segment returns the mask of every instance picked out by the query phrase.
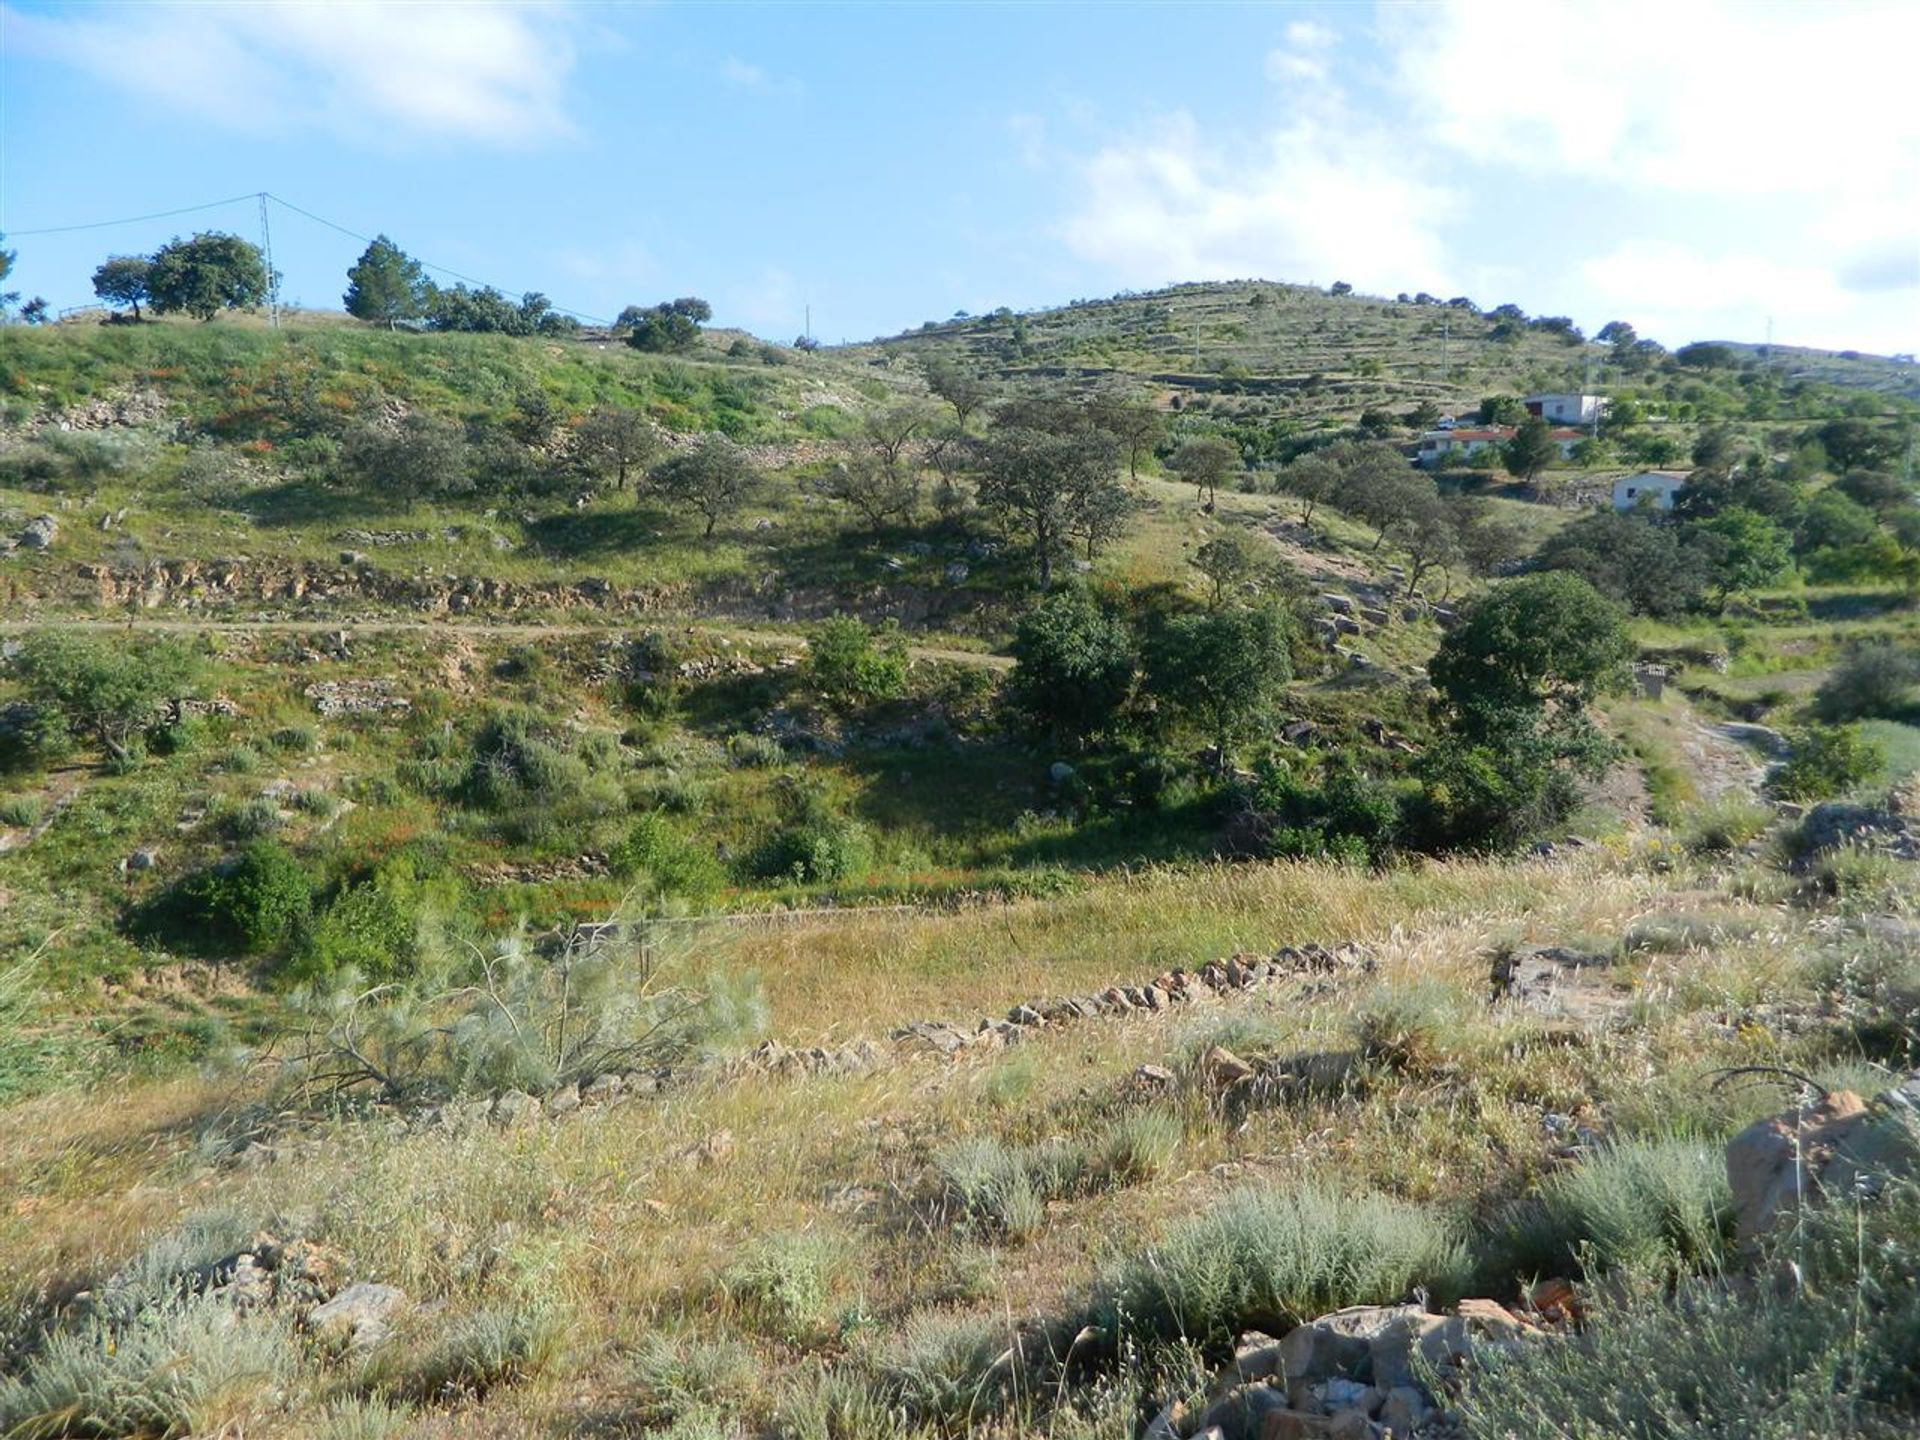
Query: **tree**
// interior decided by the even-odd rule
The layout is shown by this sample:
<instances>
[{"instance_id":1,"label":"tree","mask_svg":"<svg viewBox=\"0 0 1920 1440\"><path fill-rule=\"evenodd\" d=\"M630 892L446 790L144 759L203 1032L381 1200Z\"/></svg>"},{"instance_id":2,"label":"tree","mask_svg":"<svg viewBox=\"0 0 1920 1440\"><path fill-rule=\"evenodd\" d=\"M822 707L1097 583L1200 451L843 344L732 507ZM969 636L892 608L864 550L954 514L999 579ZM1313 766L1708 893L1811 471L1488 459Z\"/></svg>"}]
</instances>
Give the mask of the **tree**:
<instances>
[{"instance_id":1,"label":"tree","mask_svg":"<svg viewBox=\"0 0 1920 1440\"><path fill-rule=\"evenodd\" d=\"M877 455L888 471L896 471L913 440L931 429L935 421L935 412L923 402L905 401L866 413L861 421L863 440Z\"/></svg>"},{"instance_id":2,"label":"tree","mask_svg":"<svg viewBox=\"0 0 1920 1440\"><path fill-rule=\"evenodd\" d=\"M1353 288L1349 282L1337 281L1332 284L1329 293L1334 296L1343 296L1352 294Z\"/></svg>"},{"instance_id":3,"label":"tree","mask_svg":"<svg viewBox=\"0 0 1920 1440\"><path fill-rule=\"evenodd\" d=\"M1270 546L1264 545L1243 530L1232 528L1199 545L1191 562L1209 584L1208 609L1217 611L1230 599L1258 589L1261 580L1271 569L1274 563Z\"/></svg>"},{"instance_id":4,"label":"tree","mask_svg":"<svg viewBox=\"0 0 1920 1440\"><path fill-rule=\"evenodd\" d=\"M920 492L919 475L911 469L903 471L890 468L876 455L861 453L849 456L824 477L823 486L833 498L846 504L873 529L879 529L891 522L909 517L918 504Z\"/></svg>"},{"instance_id":5,"label":"tree","mask_svg":"<svg viewBox=\"0 0 1920 1440\"><path fill-rule=\"evenodd\" d=\"M344 460L370 490L401 497L410 507L422 498L465 493L473 488L470 458L465 437L457 424L427 411L412 411L392 431L369 427L351 436L344 448Z\"/></svg>"},{"instance_id":6,"label":"tree","mask_svg":"<svg viewBox=\"0 0 1920 1440\"><path fill-rule=\"evenodd\" d=\"M1463 622L1445 636L1428 669L1439 696L1443 735L1418 762L1423 795L1417 827L1434 848L1507 849L1563 821L1579 801L1575 776L1600 774L1614 750L1585 714L1594 698L1624 685L1633 648L1618 611L1581 578L1552 572L1498 585L1466 612Z\"/></svg>"},{"instance_id":7,"label":"tree","mask_svg":"<svg viewBox=\"0 0 1920 1440\"><path fill-rule=\"evenodd\" d=\"M1767 517L1745 507L1732 507L1697 526L1706 555L1712 565L1717 604L1723 606L1733 593L1753 591L1782 582L1792 571L1791 546L1787 531Z\"/></svg>"},{"instance_id":8,"label":"tree","mask_svg":"<svg viewBox=\"0 0 1920 1440\"><path fill-rule=\"evenodd\" d=\"M149 299L152 262L145 256L112 256L105 261L93 272L92 283L95 294L108 304L130 307L136 322L141 319L140 306Z\"/></svg>"},{"instance_id":9,"label":"tree","mask_svg":"<svg viewBox=\"0 0 1920 1440\"><path fill-rule=\"evenodd\" d=\"M189 648L173 639L137 641L108 640L67 632L48 631L29 635L12 661L29 705L57 718L73 736L96 743L116 764L124 764L138 756L140 735L159 720L163 704L189 692L199 668Z\"/></svg>"},{"instance_id":10,"label":"tree","mask_svg":"<svg viewBox=\"0 0 1920 1440\"><path fill-rule=\"evenodd\" d=\"M1723 369L1735 367L1738 363L1738 356L1728 345L1710 342L1697 342L1682 347L1673 354L1676 362L1685 367L1699 369Z\"/></svg>"},{"instance_id":11,"label":"tree","mask_svg":"<svg viewBox=\"0 0 1920 1440\"><path fill-rule=\"evenodd\" d=\"M1080 745L1093 736L1111 731L1122 714L1133 685L1137 664L1133 640L1124 622L1103 610L1082 588L1066 588L1046 596L1020 620L1012 647L1015 664L1004 693L1007 706L1033 729L1048 735L1055 743Z\"/></svg>"},{"instance_id":12,"label":"tree","mask_svg":"<svg viewBox=\"0 0 1920 1440\"><path fill-rule=\"evenodd\" d=\"M1337 450L1342 469L1340 489L1342 507L1376 529L1375 551L1384 542L1390 529L1437 491L1431 478L1409 466L1405 458L1394 446L1371 443Z\"/></svg>"},{"instance_id":13,"label":"tree","mask_svg":"<svg viewBox=\"0 0 1920 1440\"><path fill-rule=\"evenodd\" d=\"M659 436L643 413L628 407L604 405L595 407L582 418L576 432L576 453L581 463L590 473L602 476L613 474L616 489L625 490L630 474L647 466L660 449Z\"/></svg>"},{"instance_id":14,"label":"tree","mask_svg":"<svg viewBox=\"0 0 1920 1440\"><path fill-rule=\"evenodd\" d=\"M1577 575L1608 599L1637 614L1664 617L1696 608L1710 579L1710 568L1700 546L1688 543L1691 528L1662 524L1650 515L1603 510L1579 519L1553 535L1535 556L1534 566L1543 571L1561 571Z\"/></svg>"},{"instance_id":15,"label":"tree","mask_svg":"<svg viewBox=\"0 0 1920 1440\"><path fill-rule=\"evenodd\" d=\"M1869 469L1849 469L1835 484L1839 492L1871 510L1882 512L1913 502L1913 493L1905 482L1889 472Z\"/></svg>"},{"instance_id":16,"label":"tree","mask_svg":"<svg viewBox=\"0 0 1920 1440\"><path fill-rule=\"evenodd\" d=\"M349 286L343 299L347 312L357 318L395 330L402 321L413 321L425 316L430 288L422 266L383 235L377 236L348 271Z\"/></svg>"},{"instance_id":17,"label":"tree","mask_svg":"<svg viewBox=\"0 0 1920 1440\"><path fill-rule=\"evenodd\" d=\"M207 322L223 309L252 309L267 301L277 277L270 276L259 248L235 235L205 231L188 240L176 239L159 249L151 259L148 283L151 308L157 313L185 313Z\"/></svg>"},{"instance_id":18,"label":"tree","mask_svg":"<svg viewBox=\"0 0 1920 1440\"><path fill-rule=\"evenodd\" d=\"M462 283L447 290L429 286L425 306L428 327L440 332L497 333L520 336L548 333L564 333L578 326L572 319L554 312L548 298L537 292L528 292L516 304L492 286L470 289Z\"/></svg>"},{"instance_id":19,"label":"tree","mask_svg":"<svg viewBox=\"0 0 1920 1440\"><path fill-rule=\"evenodd\" d=\"M1884 769L1885 756L1883 748L1856 725L1829 725L1812 724L1790 732L1787 737L1789 759L1770 776L1769 787L1777 797L1792 801L1812 801L1846 793L1874 779Z\"/></svg>"},{"instance_id":20,"label":"tree","mask_svg":"<svg viewBox=\"0 0 1920 1440\"><path fill-rule=\"evenodd\" d=\"M941 357L932 357L925 361L923 367L930 392L950 405L954 409L957 424L964 429L970 416L981 408L991 397L991 389L977 373L963 368Z\"/></svg>"},{"instance_id":21,"label":"tree","mask_svg":"<svg viewBox=\"0 0 1920 1440\"><path fill-rule=\"evenodd\" d=\"M1302 501L1301 524L1310 527L1315 510L1319 505L1330 502L1341 492L1344 476L1343 467L1330 451L1314 451L1298 457L1283 468L1278 477L1279 487Z\"/></svg>"},{"instance_id":22,"label":"tree","mask_svg":"<svg viewBox=\"0 0 1920 1440\"><path fill-rule=\"evenodd\" d=\"M889 628L878 641L863 623L853 617L834 617L809 639L805 671L808 684L827 706L844 714L885 700L896 699L906 691L909 656L896 628Z\"/></svg>"},{"instance_id":23,"label":"tree","mask_svg":"<svg viewBox=\"0 0 1920 1440\"><path fill-rule=\"evenodd\" d=\"M758 488L760 476L742 449L725 436L716 433L707 435L697 446L667 459L651 471L651 480L657 492L668 500L697 512L705 518L704 536L711 538L719 521L740 511Z\"/></svg>"},{"instance_id":24,"label":"tree","mask_svg":"<svg viewBox=\"0 0 1920 1440\"><path fill-rule=\"evenodd\" d=\"M1829 420L1814 432L1836 471L1885 469L1900 453L1900 439L1894 431L1857 418Z\"/></svg>"},{"instance_id":25,"label":"tree","mask_svg":"<svg viewBox=\"0 0 1920 1440\"><path fill-rule=\"evenodd\" d=\"M1532 481L1557 455L1557 447L1552 437L1552 427L1543 417L1530 415L1518 427L1513 437L1504 447L1503 462L1509 472L1520 479Z\"/></svg>"},{"instance_id":26,"label":"tree","mask_svg":"<svg viewBox=\"0 0 1920 1440\"><path fill-rule=\"evenodd\" d=\"M1148 692L1171 714L1192 724L1212 741L1222 774L1231 766L1233 747L1263 719L1291 675L1288 616L1278 606L1232 608L1168 618L1157 625L1147 647L1144 683Z\"/></svg>"},{"instance_id":27,"label":"tree","mask_svg":"<svg viewBox=\"0 0 1920 1440\"><path fill-rule=\"evenodd\" d=\"M1596 336L1597 340L1613 347L1617 354L1631 349L1639 338L1635 327L1630 323L1620 320L1612 320L1602 326Z\"/></svg>"},{"instance_id":28,"label":"tree","mask_svg":"<svg viewBox=\"0 0 1920 1440\"><path fill-rule=\"evenodd\" d=\"M1633 650L1617 609L1582 578L1554 571L1499 584L1468 610L1462 622L1444 636L1428 668L1430 677L1456 727L1471 735L1498 728L1499 717L1525 712L1578 718L1595 698L1624 684Z\"/></svg>"},{"instance_id":29,"label":"tree","mask_svg":"<svg viewBox=\"0 0 1920 1440\"><path fill-rule=\"evenodd\" d=\"M1231 475L1242 467L1240 452L1227 441L1213 436L1203 436L1185 441L1168 462L1168 468L1196 487L1197 498L1203 498L1209 509L1216 503L1218 487Z\"/></svg>"},{"instance_id":30,"label":"tree","mask_svg":"<svg viewBox=\"0 0 1920 1440\"><path fill-rule=\"evenodd\" d=\"M1825 550L1845 550L1866 544L1877 531L1877 520L1873 511L1837 488L1822 491L1809 502L1802 516L1795 538L1795 552L1805 555Z\"/></svg>"},{"instance_id":31,"label":"tree","mask_svg":"<svg viewBox=\"0 0 1920 1440\"><path fill-rule=\"evenodd\" d=\"M1164 432L1164 421L1159 412L1143 400L1104 395L1093 401L1094 422L1115 437L1126 454L1129 481L1137 481L1139 462L1152 452Z\"/></svg>"},{"instance_id":32,"label":"tree","mask_svg":"<svg viewBox=\"0 0 1920 1440\"><path fill-rule=\"evenodd\" d=\"M702 325L712 318L711 305L696 297L682 297L644 309L629 307L618 316L617 326L630 329L628 344L638 350L663 353L683 352L690 349L697 343Z\"/></svg>"},{"instance_id":33,"label":"tree","mask_svg":"<svg viewBox=\"0 0 1920 1440\"><path fill-rule=\"evenodd\" d=\"M1024 531L1032 545L1041 590L1051 589L1055 563L1075 530L1078 520L1091 509L1108 509L1117 458L1117 445L1107 432L1090 428L1032 429L1048 417L1022 414L1017 424L997 426L984 448L984 471L976 486L980 503L1009 526Z\"/></svg>"},{"instance_id":34,"label":"tree","mask_svg":"<svg viewBox=\"0 0 1920 1440\"><path fill-rule=\"evenodd\" d=\"M1409 497L1407 505L1387 523L1386 531L1406 555L1407 585L1404 598L1411 599L1418 591L1420 582L1433 568L1454 565L1462 556L1454 508L1434 490L1429 487Z\"/></svg>"},{"instance_id":35,"label":"tree","mask_svg":"<svg viewBox=\"0 0 1920 1440\"><path fill-rule=\"evenodd\" d=\"M1478 408L1482 423L1490 425L1519 424L1528 418L1528 413L1518 397L1504 394L1497 394L1483 398Z\"/></svg>"}]
</instances>

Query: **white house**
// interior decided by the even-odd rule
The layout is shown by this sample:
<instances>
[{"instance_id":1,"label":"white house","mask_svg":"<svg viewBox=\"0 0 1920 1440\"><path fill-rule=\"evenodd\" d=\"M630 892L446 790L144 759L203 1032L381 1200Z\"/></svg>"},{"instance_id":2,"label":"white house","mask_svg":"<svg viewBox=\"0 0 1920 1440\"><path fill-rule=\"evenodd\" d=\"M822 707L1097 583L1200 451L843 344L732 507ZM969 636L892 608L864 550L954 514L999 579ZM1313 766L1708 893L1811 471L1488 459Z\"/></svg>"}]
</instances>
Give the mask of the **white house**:
<instances>
[{"instance_id":1,"label":"white house","mask_svg":"<svg viewBox=\"0 0 1920 1440\"><path fill-rule=\"evenodd\" d=\"M1663 511L1672 510L1675 493L1686 487L1688 476L1686 472L1672 471L1647 471L1620 477L1614 484L1612 494L1614 509L1623 512L1631 511L1644 504Z\"/></svg>"},{"instance_id":2,"label":"white house","mask_svg":"<svg viewBox=\"0 0 1920 1440\"><path fill-rule=\"evenodd\" d=\"M1513 427L1495 426L1484 428L1435 429L1421 434L1415 454L1415 463L1424 468L1435 468L1443 464L1468 460L1485 450L1506 444L1516 434ZM1574 446L1586 437L1576 428L1555 428L1549 436L1562 460L1570 457Z\"/></svg>"},{"instance_id":3,"label":"white house","mask_svg":"<svg viewBox=\"0 0 1920 1440\"><path fill-rule=\"evenodd\" d=\"M1563 393L1540 393L1524 397L1522 404L1530 414L1541 417L1558 424L1579 425L1589 424L1600 417L1606 406L1605 398L1598 395Z\"/></svg>"}]
</instances>

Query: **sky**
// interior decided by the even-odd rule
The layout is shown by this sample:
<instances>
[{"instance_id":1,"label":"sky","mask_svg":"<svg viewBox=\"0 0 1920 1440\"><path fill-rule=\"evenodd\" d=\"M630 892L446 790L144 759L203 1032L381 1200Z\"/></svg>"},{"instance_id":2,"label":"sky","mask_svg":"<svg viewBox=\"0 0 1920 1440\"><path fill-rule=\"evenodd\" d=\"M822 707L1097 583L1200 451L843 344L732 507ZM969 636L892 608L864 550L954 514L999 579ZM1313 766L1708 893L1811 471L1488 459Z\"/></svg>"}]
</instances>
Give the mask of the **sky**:
<instances>
[{"instance_id":1,"label":"sky","mask_svg":"<svg viewBox=\"0 0 1920 1440\"><path fill-rule=\"evenodd\" d=\"M1891 353L1920 351L1920 105L1912 97L1920 4L1690 0L1451 0L1390 4L788 4L390 3L0 3L0 229L19 256L9 286L64 307L90 303L93 266L203 228L259 236L257 202L97 229L32 234L268 192L352 232L385 234L424 261L595 317L682 294L708 298L719 322L788 341L807 324L826 342L891 333L958 312L1034 308L1181 281L1247 277L1454 296L1572 317L1590 331L1616 318L1669 345L1719 337ZM360 241L275 205L271 238L287 301L336 308Z\"/></svg>"}]
</instances>

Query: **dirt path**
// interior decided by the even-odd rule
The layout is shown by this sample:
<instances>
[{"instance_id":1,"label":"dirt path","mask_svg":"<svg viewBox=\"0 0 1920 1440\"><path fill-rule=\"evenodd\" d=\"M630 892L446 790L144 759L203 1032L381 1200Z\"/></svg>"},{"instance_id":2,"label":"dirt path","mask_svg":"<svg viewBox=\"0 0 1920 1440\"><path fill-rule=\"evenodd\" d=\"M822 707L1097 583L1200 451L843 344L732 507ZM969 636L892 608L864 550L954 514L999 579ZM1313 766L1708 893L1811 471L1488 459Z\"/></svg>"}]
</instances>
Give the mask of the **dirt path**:
<instances>
[{"instance_id":1,"label":"dirt path","mask_svg":"<svg viewBox=\"0 0 1920 1440\"><path fill-rule=\"evenodd\" d=\"M255 634L299 634L323 632L468 634L520 638L611 635L633 627L615 623L585 624L547 624L444 618L425 620L378 617L334 617L309 619L203 620L131 616L115 619L63 617L0 621L0 634L53 630L92 633ZM763 643L797 650L806 644L806 636L789 631L723 626L695 620L660 615L658 625L696 630L739 643ZM907 651L916 659L975 666L1000 671L1013 667L1009 657L951 648L910 644Z\"/></svg>"}]
</instances>

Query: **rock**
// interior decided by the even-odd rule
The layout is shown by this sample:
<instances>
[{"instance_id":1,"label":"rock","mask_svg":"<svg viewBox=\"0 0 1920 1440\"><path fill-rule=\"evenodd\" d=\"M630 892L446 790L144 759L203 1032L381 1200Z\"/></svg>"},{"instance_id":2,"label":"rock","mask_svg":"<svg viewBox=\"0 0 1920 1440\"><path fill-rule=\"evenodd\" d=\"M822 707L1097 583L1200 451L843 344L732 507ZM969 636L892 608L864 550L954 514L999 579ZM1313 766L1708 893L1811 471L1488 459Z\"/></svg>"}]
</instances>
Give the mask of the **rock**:
<instances>
[{"instance_id":1,"label":"rock","mask_svg":"<svg viewBox=\"0 0 1920 1440\"><path fill-rule=\"evenodd\" d=\"M1035 1027L1046 1024L1045 1019L1039 1011L1028 1005L1014 1006L1007 1016L1008 1022L1016 1026Z\"/></svg>"},{"instance_id":2,"label":"rock","mask_svg":"<svg viewBox=\"0 0 1920 1440\"><path fill-rule=\"evenodd\" d=\"M1199 1064L1199 1074L1210 1088L1221 1090L1252 1079L1256 1073L1253 1067L1224 1046L1214 1045L1203 1055Z\"/></svg>"},{"instance_id":3,"label":"rock","mask_svg":"<svg viewBox=\"0 0 1920 1440\"><path fill-rule=\"evenodd\" d=\"M580 1108L581 1098L578 1085L570 1084L557 1090L544 1099L544 1112L550 1116L564 1115Z\"/></svg>"},{"instance_id":4,"label":"rock","mask_svg":"<svg viewBox=\"0 0 1920 1440\"><path fill-rule=\"evenodd\" d=\"M492 1114L493 1122L502 1128L512 1129L530 1125L538 1120L542 1112L540 1099L516 1089L504 1092L496 1099Z\"/></svg>"},{"instance_id":5,"label":"rock","mask_svg":"<svg viewBox=\"0 0 1920 1440\"><path fill-rule=\"evenodd\" d=\"M1163 1090L1172 1088L1176 1082L1176 1077L1172 1071L1161 1066L1149 1064L1141 1064L1133 1074L1134 1083L1144 1089Z\"/></svg>"},{"instance_id":6,"label":"rock","mask_svg":"<svg viewBox=\"0 0 1920 1440\"><path fill-rule=\"evenodd\" d=\"M1265 1433L1265 1419L1269 1414L1287 1409L1286 1399L1280 1392L1264 1384L1256 1383L1236 1386L1211 1405L1201 1418L1202 1429L1217 1428L1225 1440L1259 1440Z\"/></svg>"},{"instance_id":7,"label":"rock","mask_svg":"<svg viewBox=\"0 0 1920 1440\"><path fill-rule=\"evenodd\" d=\"M131 853L123 863L123 868L129 872L144 872L154 869L158 862L158 852L150 848L140 848Z\"/></svg>"},{"instance_id":8,"label":"rock","mask_svg":"<svg viewBox=\"0 0 1920 1440\"><path fill-rule=\"evenodd\" d=\"M1493 957L1491 979L1496 998L1547 1017L1602 1023L1624 1007L1631 996L1613 985L1607 957L1560 947L1531 947Z\"/></svg>"},{"instance_id":9,"label":"rock","mask_svg":"<svg viewBox=\"0 0 1920 1440\"><path fill-rule=\"evenodd\" d=\"M21 548L43 552L49 550L57 540L59 529L58 523L54 516L43 514L28 522L19 535L18 540Z\"/></svg>"},{"instance_id":10,"label":"rock","mask_svg":"<svg viewBox=\"0 0 1920 1440\"><path fill-rule=\"evenodd\" d=\"M1860 1135L1867 1125L1867 1109L1861 1098L1851 1090L1831 1093L1810 1110L1789 1112L1755 1122L1729 1141L1725 1155L1739 1241L1745 1245L1768 1233L1818 1193L1822 1175L1839 1150Z\"/></svg>"},{"instance_id":11,"label":"rock","mask_svg":"<svg viewBox=\"0 0 1920 1440\"><path fill-rule=\"evenodd\" d=\"M1317 597L1325 607L1338 615L1347 616L1352 614L1355 608L1351 599L1343 595L1332 593L1324 593Z\"/></svg>"},{"instance_id":12,"label":"rock","mask_svg":"<svg viewBox=\"0 0 1920 1440\"><path fill-rule=\"evenodd\" d=\"M970 1043L970 1037L955 1027L941 1022L923 1022L914 1023L894 1033L894 1038L911 1048L925 1050L948 1056L956 1054Z\"/></svg>"},{"instance_id":13,"label":"rock","mask_svg":"<svg viewBox=\"0 0 1920 1440\"><path fill-rule=\"evenodd\" d=\"M388 1333L390 1318L408 1302L405 1292L393 1286L368 1282L360 1282L349 1286L331 1299L310 1309L305 1317L308 1329L321 1339L363 1348L374 1345Z\"/></svg>"},{"instance_id":14,"label":"rock","mask_svg":"<svg viewBox=\"0 0 1920 1440\"><path fill-rule=\"evenodd\" d=\"M1382 1411L1382 1421L1395 1437L1411 1435L1430 1413L1432 1408L1422 1390L1414 1386L1396 1386L1388 1391Z\"/></svg>"},{"instance_id":15,"label":"rock","mask_svg":"<svg viewBox=\"0 0 1920 1440\"><path fill-rule=\"evenodd\" d=\"M1920 844L1906 818L1892 810L1832 800L1809 809L1800 826L1799 843L1804 856L1811 856L1846 845L1860 845L1885 850L1901 858L1920 858Z\"/></svg>"},{"instance_id":16,"label":"rock","mask_svg":"<svg viewBox=\"0 0 1920 1440\"><path fill-rule=\"evenodd\" d=\"M579 1093L583 1105L602 1105L611 1103L623 1095L627 1088L625 1078L617 1073L607 1072L594 1077Z\"/></svg>"},{"instance_id":17,"label":"rock","mask_svg":"<svg viewBox=\"0 0 1920 1440\"><path fill-rule=\"evenodd\" d=\"M1073 778L1076 772L1072 765L1063 761L1055 761L1049 766L1048 775L1050 782L1056 785L1064 784Z\"/></svg>"},{"instance_id":18,"label":"rock","mask_svg":"<svg viewBox=\"0 0 1920 1440\"><path fill-rule=\"evenodd\" d=\"M1347 1307L1296 1327L1279 1343L1279 1368L1290 1387L1305 1387L1359 1366L1370 1357L1372 1339L1398 1325L1425 1314L1417 1305Z\"/></svg>"},{"instance_id":19,"label":"rock","mask_svg":"<svg viewBox=\"0 0 1920 1440\"><path fill-rule=\"evenodd\" d=\"M1188 1420L1188 1409L1183 1401L1176 1399L1167 1404L1148 1425L1142 1434L1142 1440L1183 1440Z\"/></svg>"},{"instance_id":20,"label":"rock","mask_svg":"<svg viewBox=\"0 0 1920 1440\"><path fill-rule=\"evenodd\" d=\"M1259 1440L1369 1440L1374 1431L1364 1411L1357 1409L1345 1410L1329 1417L1293 1409L1281 1409L1268 1413L1265 1417Z\"/></svg>"}]
</instances>

